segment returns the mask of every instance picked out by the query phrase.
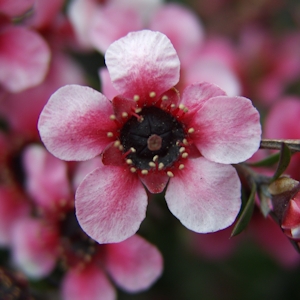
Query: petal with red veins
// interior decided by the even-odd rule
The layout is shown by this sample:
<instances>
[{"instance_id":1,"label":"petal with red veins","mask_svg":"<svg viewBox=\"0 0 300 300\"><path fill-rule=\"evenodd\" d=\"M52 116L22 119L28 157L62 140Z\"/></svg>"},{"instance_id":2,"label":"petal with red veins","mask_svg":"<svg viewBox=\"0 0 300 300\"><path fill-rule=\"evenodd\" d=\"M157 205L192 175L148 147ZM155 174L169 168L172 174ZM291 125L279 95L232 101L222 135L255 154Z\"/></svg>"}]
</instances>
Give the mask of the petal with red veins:
<instances>
[{"instance_id":1,"label":"petal with red veins","mask_svg":"<svg viewBox=\"0 0 300 300\"><path fill-rule=\"evenodd\" d=\"M226 94L224 91L217 86L213 84L211 84L207 82L201 82L203 83L189 85L189 86L185 88L182 94L181 104L185 106L191 111L199 110L206 102L208 100L213 97L220 96L225 96Z\"/></svg>"},{"instance_id":2,"label":"petal with red veins","mask_svg":"<svg viewBox=\"0 0 300 300\"><path fill-rule=\"evenodd\" d=\"M248 159L258 150L261 138L261 129L259 112L253 106L250 100L242 97L234 97L218 96L208 100L194 116L190 124L195 130L193 137L194 142L203 156L210 160L215 162L228 164L239 163Z\"/></svg>"},{"instance_id":3,"label":"petal with red veins","mask_svg":"<svg viewBox=\"0 0 300 300\"><path fill-rule=\"evenodd\" d=\"M62 295L64 300L116 300L116 294L114 288L107 278L103 271L95 265L91 264L80 271L73 269L71 269L67 272L62 281Z\"/></svg>"},{"instance_id":4,"label":"petal with red veins","mask_svg":"<svg viewBox=\"0 0 300 300\"><path fill-rule=\"evenodd\" d=\"M161 255L157 248L152 245L138 235L135 235L130 238L120 243L110 244L106 245L105 265L108 272L117 285L129 292L138 292L147 289L161 275L163 267L163 260Z\"/></svg>"},{"instance_id":5,"label":"petal with red veins","mask_svg":"<svg viewBox=\"0 0 300 300\"><path fill-rule=\"evenodd\" d=\"M114 146L114 142L113 144L110 144L103 152L102 157L102 161L104 165L117 166L124 166L125 162L124 158L122 157L122 153L119 149L119 148Z\"/></svg>"},{"instance_id":6,"label":"petal with red veins","mask_svg":"<svg viewBox=\"0 0 300 300\"><path fill-rule=\"evenodd\" d=\"M103 149L112 141L107 137L107 133L115 128L115 124L110 120L109 116L113 113L111 104L105 96L98 92L88 87L73 85L67 85L56 91L51 97L41 113L38 123L38 128L43 142L48 150L55 156L64 160L87 160L92 158L101 153Z\"/></svg>"},{"instance_id":7,"label":"petal with red veins","mask_svg":"<svg viewBox=\"0 0 300 300\"><path fill-rule=\"evenodd\" d=\"M144 188L140 182L137 175L130 172L127 168L108 166L103 166L98 168L91 173L87 175L76 191L75 200L76 213L78 221L82 228L88 235L99 243L112 243L122 241L136 233L146 214L147 200L147 195Z\"/></svg>"},{"instance_id":8,"label":"petal with red veins","mask_svg":"<svg viewBox=\"0 0 300 300\"><path fill-rule=\"evenodd\" d=\"M127 120L122 117L122 113L126 112L129 116L132 111L132 107L133 109L136 105L136 103L132 100L121 96L117 96L113 98L112 101L113 106L115 115L120 122L125 122L123 121Z\"/></svg>"},{"instance_id":9,"label":"petal with red veins","mask_svg":"<svg viewBox=\"0 0 300 300\"><path fill-rule=\"evenodd\" d=\"M15 93L37 85L43 81L48 70L50 59L50 50L47 44L41 36L35 32L23 27L18 27L8 27L0 33L0 63L1 67L0 76L0 83L8 90Z\"/></svg>"},{"instance_id":10,"label":"petal with red veins","mask_svg":"<svg viewBox=\"0 0 300 300\"><path fill-rule=\"evenodd\" d=\"M145 101L149 97L149 93L154 92L157 96L170 89L177 83L179 79L180 63L176 51L168 38L164 34L147 30L132 32L111 44L105 55L105 60L114 86L119 93L132 99L136 95L140 96L141 101Z\"/></svg>"},{"instance_id":11,"label":"petal with red veins","mask_svg":"<svg viewBox=\"0 0 300 300\"><path fill-rule=\"evenodd\" d=\"M52 271L55 266L58 253L57 254L58 246L58 234L54 228L49 227L43 222L44 221L26 218L22 219L14 226L12 236L13 244L12 251L14 263L29 277L38 279L48 275Z\"/></svg>"},{"instance_id":12,"label":"petal with red veins","mask_svg":"<svg viewBox=\"0 0 300 300\"><path fill-rule=\"evenodd\" d=\"M58 207L63 203L65 204L68 201L73 201L73 197L71 195L71 191L68 180L67 167L66 163L53 156L43 147L39 145L30 145L25 149L23 158L26 177L26 189L36 204L48 210L54 209Z\"/></svg>"},{"instance_id":13,"label":"petal with red veins","mask_svg":"<svg viewBox=\"0 0 300 300\"><path fill-rule=\"evenodd\" d=\"M168 182L169 178L165 173L149 172L148 174L144 176L142 175L141 174L140 179L147 188L151 193L159 193L163 191L166 186L166 185Z\"/></svg>"},{"instance_id":14,"label":"petal with red veins","mask_svg":"<svg viewBox=\"0 0 300 300\"><path fill-rule=\"evenodd\" d=\"M241 201L240 181L235 169L231 165L227 165L211 162L202 157L188 160L185 164L185 168L170 180L165 197L170 210L181 222L185 226L189 229L199 233L203 233L214 232L225 228L231 225L234 221L240 209Z\"/></svg>"}]
</instances>

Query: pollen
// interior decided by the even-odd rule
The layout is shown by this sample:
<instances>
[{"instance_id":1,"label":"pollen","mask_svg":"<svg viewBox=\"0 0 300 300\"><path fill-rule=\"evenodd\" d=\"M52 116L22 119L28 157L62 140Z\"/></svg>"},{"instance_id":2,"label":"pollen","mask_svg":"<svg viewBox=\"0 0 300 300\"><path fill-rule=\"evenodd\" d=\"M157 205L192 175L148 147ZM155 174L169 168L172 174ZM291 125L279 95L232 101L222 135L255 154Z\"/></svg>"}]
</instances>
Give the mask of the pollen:
<instances>
[{"instance_id":1,"label":"pollen","mask_svg":"<svg viewBox=\"0 0 300 300\"><path fill-rule=\"evenodd\" d=\"M144 169L141 171L141 174L146 175L148 174L148 170Z\"/></svg>"},{"instance_id":2,"label":"pollen","mask_svg":"<svg viewBox=\"0 0 300 300\"><path fill-rule=\"evenodd\" d=\"M160 170L162 170L164 168L164 164L163 163L159 163L158 168Z\"/></svg>"},{"instance_id":3,"label":"pollen","mask_svg":"<svg viewBox=\"0 0 300 300\"><path fill-rule=\"evenodd\" d=\"M122 112L122 116L123 118L127 118L128 117L128 113L126 112Z\"/></svg>"},{"instance_id":4,"label":"pollen","mask_svg":"<svg viewBox=\"0 0 300 300\"><path fill-rule=\"evenodd\" d=\"M154 98L156 95L157 94L153 91L149 93L149 96L152 98Z\"/></svg>"},{"instance_id":5,"label":"pollen","mask_svg":"<svg viewBox=\"0 0 300 300\"><path fill-rule=\"evenodd\" d=\"M139 101L140 97L139 95L134 95L133 99L135 102Z\"/></svg>"},{"instance_id":6,"label":"pollen","mask_svg":"<svg viewBox=\"0 0 300 300\"><path fill-rule=\"evenodd\" d=\"M195 129L191 127L191 128L188 129L188 133L190 133L190 134L195 132Z\"/></svg>"},{"instance_id":7,"label":"pollen","mask_svg":"<svg viewBox=\"0 0 300 300\"><path fill-rule=\"evenodd\" d=\"M131 167L130 170L133 174L134 173L138 170L134 167Z\"/></svg>"},{"instance_id":8,"label":"pollen","mask_svg":"<svg viewBox=\"0 0 300 300\"><path fill-rule=\"evenodd\" d=\"M150 167L155 167L157 165L152 161L150 161L149 164Z\"/></svg>"},{"instance_id":9,"label":"pollen","mask_svg":"<svg viewBox=\"0 0 300 300\"><path fill-rule=\"evenodd\" d=\"M131 164L134 162L130 159L128 159L127 158L126 163L130 165Z\"/></svg>"},{"instance_id":10,"label":"pollen","mask_svg":"<svg viewBox=\"0 0 300 300\"><path fill-rule=\"evenodd\" d=\"M185 151L182 155L182 158L187 158L188 157L188 153L186 152Z\"/></svg>"},{"instance_id":11,"label":"pollen","mask_svg":"<svg viewBox=\"0 0 300 300\"><path fill-rule=\"evenodd\" d=\"M179 150L180 153L182 153L186 150L185 147L181 147Z\"/></svg>"},{"instance_id":12,"label":"pollen","mask_svg":"<svg viewBox=\"0 0 300 300\"><path fill-rule=\"evenodd\" d=\"M112 132L108 132L107 135L107 137L113 137L113 133Z\"/></svg>"},{"instance_id":13,"label":"pollen","mask_svg":"<svg viewBox=\"0 0 300 300\"><path fill-rule=\"evenodd\" d=\"M118 148L121 144L119 140L118 140L114 142L114 147L117 147Z\"/></svg>"},{"instance_id":14,"label":"pollen","mask_svg":"<svg viewBox=\"0 0 300 300\"><path fill-rule=\"evenodd\" d=\"M171 171L167 171L167 175L170 177L174 177L174 175Z\"/></svg>"}]
</instances>

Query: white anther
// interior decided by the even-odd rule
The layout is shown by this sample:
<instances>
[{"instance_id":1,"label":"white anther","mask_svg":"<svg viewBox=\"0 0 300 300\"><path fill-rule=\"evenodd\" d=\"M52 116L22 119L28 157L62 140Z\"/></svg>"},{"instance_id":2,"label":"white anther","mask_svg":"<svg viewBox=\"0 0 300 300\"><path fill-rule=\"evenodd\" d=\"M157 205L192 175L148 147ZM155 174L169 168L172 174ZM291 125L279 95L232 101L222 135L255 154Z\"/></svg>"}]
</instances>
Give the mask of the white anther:
<instances>
[{"instance_id":1,"label":"white anther","mask_svg":"<svg viewBox=\"0 0 300 300\"><path fill-rule=\"evenodd\" d=\"M155 167L157 165L152 161L151 161L147 164L151 167Z\"/></svg>"},{"instance_id":2,"label":"white anther","mask_svg":"<svg viewBox=\"0 0 300 300\"><path fill-rule=\"evenodd\" d=\"M123 118L127 118L128 117L128 113L126 112L122 112L122 116Z\"/></svg>"},{"instance_id":3,"label":"white anther","mask_svg":"<svg viewBox=\"0 0 300 300\"><path fill-rule=\"evenodd\" d=\"M116 116L114 115L110 115L110 119L112 120L116 120Z\"/></svg>"},{"instance_id":4,"label":"white anther","mask_svg":"<svg viewBox=\"0 0 300 300\"><path fill-rule=\"evenodd\" d=\"M142 108L136 108L135 111L135 113L140 113L142 110Z\"/></svg>"},{"instance_id":5,"label":"white anther","mask_svg":"<svg viewBox=\"0 0 300 300\"><path fill-rule=\"evenodd\" d=\"M119 140L118 140L114 142L114 147L119 147L121 144Z\"/></svg>"},{"instance_id":6,"label":"white anther","mask_svg":"<svg viewBox=\"0 0 300 300\"><path fill-rule=\"evenodd\" d=\"M148 174L148 170L145 169L141 171L141 174L146 175Z\"/></svg>"},{"instance_id":7,"label":"white anther","mask_svg":"<svg viewBox=\"0 0 300 300\"><path fill-rule=\"evenodd\" d=\"M184 168L184 164L180 164L178 168L180 169L178 170L182 170Z\"/></svg>"},{"instance_id":8,"label":"white anther","mask_svg":"<svg viewBox=\"0 0 300 300\"><path fill-rule=\"evenodd\" d=\"M164 168L164 164L162 162L158 164L158 169L161 170Z\"/></svg>"},{"instance_id":9,"label":"white anther","mask_svg":"<svg viewBox=\"0 0 300 300\"><path fill-rule=\"evenodd\" d=\"M152 160L154 161L152 162L156 162L158 160L159 156L157 155L155 155Z\"/></svg>"},{"instance_id":10,"label":"white anther","mask_svg":"<svg viewBox=\"0 0 300 300\"><path fill-rule=\"evenodd\" d=\"M174 177L174 175L171 171L167 171L167 175L170 177Z\"/></svg>"},{"instance_id":11,"label":"white anther","mask_svg":"<svg viewBox=\"0 0 300 300\"><path fill-rule=\"evenodd\" d=\"M137 171L137 169L133 167L132 167L131 166L130 171L133 173Z\"/></svg>"},{"instance_id":12,"label":"white anther","mask_svg":"<svg viewBox=\"0 0 300 300\"><path fill-rule=\"evenodd\" d=\"M179 109L183 110L185 107L183 104L180 104L179 107Z\"/></svg>"},{"instance_id":13,"label":"white anther","mask_svg":"<svg viewBox=\"0 0 300 300\"><path fill-rule=\"evenodd\" d=\"M156 95L157 94L153 91L149 93L149 96L152 98L154 98Z\"/></svg>"},{"instance_id":14,"label":"white anther","mask_svg":"<svg viewBox=\"0 0 300 300\"><path fill-rule=\"evenodd\" d=\"M137 102L138 100L139 102L140 96L139 95L134 95L133 100Z\"/></svg>"},{"instance_id":15,"label":"white anther","mask_svg":"<svg viewBox=\"0 0 300 300\"><path fill-rule=\"evenodd\" d=\"M131 146L130 151L133 153L137 152L136 151L136 149L132 147Z\"/></svg>"},{"instance_id":16,"label":"white anther","mask_svg":"<svg viewBox=\"0 0 300 300\"><path fill-rule=\"evenodd\" d=\"M127 158L126 163L130 165L131 164L134 162L130 159L128 159Z\"/></svg>"},{"instance_id":17,"label":"white anther","mask_svg":"<svg viewBox=\"0 0 300 300\"><path fill-rule=\"evenodd\" d=\"M120 151L123 151L124 149L125 148L121 145L118 146L120 147L118 147Z\"/></svg>"},{"instance_id":18,"label":"white anther","mask_svg":"<svg viewBox=\"0 0 300 300\"><path fill-rule=\"evenodd\" d=\"M112 132L108 132L107 135L107 137L113 137L113 133Z\"/></svg>"},{"instance_id":19,"label":"white anther","mask_svg":"<svg viewBox=\"0 0 300 300\"><path fill-rule=\"evenodd\" d=\"M187 139L183 139L183 141L182 141L184 145L188 145L188 143Z\"/></svg>"},{"instance_id":20,"label":"white anther","mask_svg":"<svg viewBox=\"0 0 300 300\"><path fill-rule=\"evenodd\" d=\"M163 95L161 99L164 101L167 101L169 99L167 95L164 95L164 97Z\"/></svg>"},{"instance_id":21,"label":"white anther","mask_svg":"<svg viewBox=\"0 0 300 300\"><path fill-rule=\"evenodd\" d=\"M188 157L188 153L186 152L185 151L182 155L182 158L187 158Z\"/></svg>"},{"instance_id":22,"label":"white anther","mask_svg":"<svg viewBox=\"0 0 300 300\"><path fill-rule=\"evenodd\" d=\"M171 108L175 108L177 106L174 104L175 103L171 104Z\"/></svg>"},{"instance_id":23,"label":"white anther","mask_svg":"<svg viewBox=\"0 0 300 300\"><path fill-rule=\"evenodd\" d=\"M188 112L188 108L186 107L182 110L186 113Z\"/></svg>"},{"instance_id":24,"label":"white anther","mask_svg":"<svg viewBox=\"0 0 300 300\"><path fill-rule=\"evenodd\" d=\"M179 150L180 153L183 153L185 151L185 147L181 147Z\"/></svg>"},{"instance_id":25,"label":"white anther","mask_svg":"<svg viewBox=\"0 0 300 300\"><path fill-rule=\"evenodd\" d=\"M195 129L191 127L191 128L188 129L188 133L190 133L190 134L195 132Z\"/></svg>"}]
</instances>

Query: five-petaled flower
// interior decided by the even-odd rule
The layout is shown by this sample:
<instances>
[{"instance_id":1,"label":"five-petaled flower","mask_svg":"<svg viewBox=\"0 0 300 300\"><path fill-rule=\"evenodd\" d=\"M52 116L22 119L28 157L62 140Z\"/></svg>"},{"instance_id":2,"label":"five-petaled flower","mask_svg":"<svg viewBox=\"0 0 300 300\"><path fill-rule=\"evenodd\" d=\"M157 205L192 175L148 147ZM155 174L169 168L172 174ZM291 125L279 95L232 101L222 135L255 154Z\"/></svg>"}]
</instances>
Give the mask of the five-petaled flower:
<instances>
[{"instance_id":1,"label":"five-petaled flower","mask_svg":"<svg viewBox=\"0 0 300 300\"><path fill-rule=\"evenodd\" d=\"M165 196L169 209L187 228L200 233L213 232L228 227L235 220L240 208L240 182L235 169L231 164L239 163L249 158L259 148L261 130L258 111L253 107L250 100L242 97L227 97L225 92L216 86L206 83L195 84L187 87L181 97L174 87L179 81L180 64L176 51L167 37L161 33L145 30L137 32L133 32L111 44L104 56L113 85L120 94L110 101L102 94L88 87L73 85L64 86L52 95L41 114L38 125L42 140L49 151L60 159L67 160L87 160L101 154L103 165L87 175L77 189L75 203L77 217L80 224L87 234L100 243L119 242L133 235L138 229L145 216L147 201L147 194L143 185L152 193L162 192L167 185Z\"/></svg>"}]
</instances>

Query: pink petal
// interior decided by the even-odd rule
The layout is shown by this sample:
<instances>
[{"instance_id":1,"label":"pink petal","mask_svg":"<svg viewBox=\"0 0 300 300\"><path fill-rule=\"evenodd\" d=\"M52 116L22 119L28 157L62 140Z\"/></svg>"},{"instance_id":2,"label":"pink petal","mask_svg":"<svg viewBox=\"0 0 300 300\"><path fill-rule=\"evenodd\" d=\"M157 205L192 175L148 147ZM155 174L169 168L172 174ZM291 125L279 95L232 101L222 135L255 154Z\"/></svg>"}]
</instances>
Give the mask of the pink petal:
<instances>
[{"instance_id":1,"label":"pink petal","mask_svg":"<svg viewBox=\"0 0 300 300\"><path fill-rule=\"evenodd\" d=\"M183 92L182 96L181 103L189 109L189 111L198 111L210 98L218 96L225 96L226 94L224 91L217 86L213 84L207 82L203 82L201 83L193 84L186 87Z\"/></svg>"},{"instance_id":2,"label":"pink petal","mask_svg":"<svg viewBox=\"0 0 300 300\"><path fill-rule=\"evenodd\" d=\"M72 200L71 192L69 184L66 163L54 157L41 146L37 145L31 145L26 148L24 152L24 165L26 176L26 188L33 201L44 209L51 210L61 206L60 205Z\"/></svg>"},{"instance_id":3,"label":"pink petal","mask_svg":"<svg viewBox=\"0 0 300 300\"><path fill-rule=\"evenodd\" d=\"M239 211L241 203L240 180L234 168L230 165L219 164L211 162L202 157L188 160L183 170L170 180L165 197L170 210L181 222L187 228L199 233L203 233L214 232L225 228L231 225L234 221Z\"/></svg>"},{"instance_id":4,"label":"pink petal","mask_svg":"<svg viewBox=\"0 0 300 300\"><path fill-rule=\"evenodd\" d=\"M125 241L114 244L108 244L106 250L106 256L105 265L112 279L122 288L130 292L136 292L147 289L151 285L153 284L162 273L163 265L162 257L157 248L152 245L138 235L134 235Z\"/></svg>"},{"instance_id":5,"label":"pink petal","mask_svg":"<svg viewBox=\"0 0 300 300\"><path fill-rule=\"evenodd\" d=\"M15 1L9 0L1 0L0 3L0 12L1 12L12 17L19 16L20 16L23 14L32 7L35 1L36 0L13 0Z\"/></svg>"},{"instance_id":6,"label":"pink petal","mask_svg":"<svg viewBox=\"0 0 300 300\"><path fill-rule=\"evenodd\" d=\"M25 28L14 26L16 27L8 27L0 33L0 63L1 67L0 76L0 83L11 92L19 92L30 87L37 85L43 81L48 69L50 57L50 51L48 46L41 36L35 32Z\"/></svg>"},{"instance_id":7,"label":"pink petal","mask_svg":"<svg viewBox=\"0 0 300 300\"><path fill-rule=\"evenodd\" d=\"M252 156L259 148L261 137L261 132L260 117L258 112L253 106L250 100L242 97L233 97L219 96L209 99L203 106L194 116L192 127L195 129L194 142L203 156L212 161L222 163L238 163L246 160Z\"/></svg>"},{"instance_id":8,"label":"pink petal","mask_svg":"<svg viewBox=\"0 0 300 300\"><path fill-rule=\"evenodd\" d=\"M150 172L150 173L144 176L142 175L141 174L140 179L147 188L151 193L160 193L163 191L167 184L169 180L169 177L164 173L154 173Z\"/></svg>"},{"instance_id":9,"label":"pink petal","mask_svg":"<svg viewBox=\"0 0 300 300\"><path fill-rule=\"evenodd\" d=\"M100 268L91 264L81 271L70 269L64 277L62 283L62 296L64 300L112 300L116 299L116 295L115 291L113 287L109 281L106 276Z\"/></svg>"},{"instance_id":10,"label":"pink petal","mask_svg":"<svg viewBox=\"0 0 300 300\"><path fill-rule=\"evenodd\" d=\"M112 243L122 241L136 233L145 215L147 204L147 196L145 191L137 176L131 173L128 169L124 169L120 167L106 166L102 166L86 176L78 188L75 197L75 204L78 221L82 228L88 235L99 243Z\"/></svg>"},{"instance_id":11,"label":"pink petal","mask_svg":"<svg viewBox=\"0 0 300 300\"><path fill-rule=\"evenodd\" d=\"M57 233L54 229L47 227L43 221L31 219L27 218L28 219L22 219L14 226L12 238L13 238L13 244L12 251L14 263L27 275L32 278L38 279L48 275L53 269L56 263L58 246Z\"/></svg>"},{"instance_id":12,"label":"pink petal","mask_svg":"<svg viewBox=\"0 0 300 300\"><path fill-rule=\"evenodd\" d=\"M115 88L114 88L108 71L106 67L102 67L99 71L99 75L101 84L101 90L104 95L109 99L113 99L114 97L118 95L118 93Z\"/></svg>"},{"instance_id":13,"label":"pink petal","mask_svg":"<svg viewBox=\"0 0 300 300\"><path fill-rule=\"evenodd\" d=\"M39 119L38 126L42 140L51 153L61 159L66 160L86 160L92 158L101 153L110 140L107 136L107 132L114 128L115 124L110 120L109 116L113 113L111 104L105 96L98 92L90 88L76 85L68 85L59 89L52 95L42 112Z\"/></svg>"},{"instance_id":14,"label":"pink petal","mask_svg":"<svg viewBox=\"0 0 300 300\"><path fill-rule=\"evenodd\" d=\"M147 30L133 32L111 44L105 55L106 64L108 68L114 86L119 93L132 99L135 95L139 95L141 99L148 98L150 92L154 92L157 96L171 88L177 83L179 79L180 63L175 50L169 39L164 35L158 32L154 32Z\"/></svg>"},{"instance_id":15,"label":"pink petal","mask_svg":"<svg viewBox=\"0 0 300 300\"><path fill-rule=\"evenodd\" d=\"M102 53L104 53L110 45L112 43L118 39L124 36L129 32L138 30L142 29L142 22L141 18L135 10L118 6L107 5L98 8L96 12L94 12L93 17L90 24L89 34L91 43L94 47ZM112 23L111 20L115 20Z\"/></svg>"}]
</instances>

